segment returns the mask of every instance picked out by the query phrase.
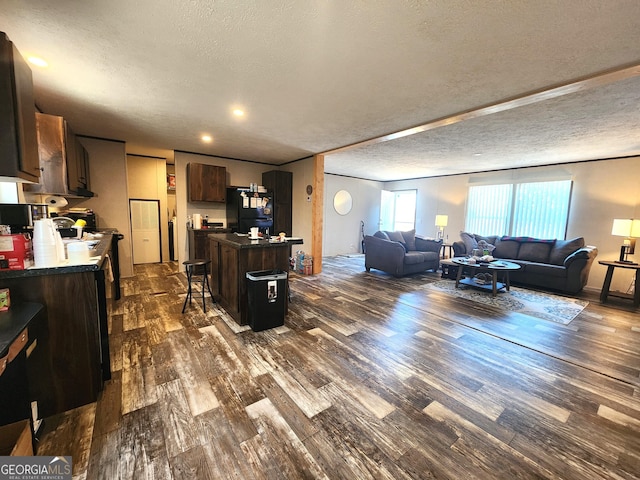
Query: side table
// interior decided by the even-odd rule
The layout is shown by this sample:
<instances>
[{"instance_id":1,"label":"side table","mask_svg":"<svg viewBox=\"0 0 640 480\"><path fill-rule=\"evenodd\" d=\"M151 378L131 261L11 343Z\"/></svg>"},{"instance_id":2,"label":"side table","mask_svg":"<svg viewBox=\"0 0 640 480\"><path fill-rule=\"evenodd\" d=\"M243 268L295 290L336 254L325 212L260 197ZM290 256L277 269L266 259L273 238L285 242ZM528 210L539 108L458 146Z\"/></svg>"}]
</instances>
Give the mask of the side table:
<instances>
[{"instance_id":1,"label":"side table","mask_svg":"<svg viewBox=\"0 0 640 480\"><path fill-rule=\"evenodd\" d=\"M640 306L640 290L637 283L640 281L640 265L636 264L623 263L612 261L599 261L598 263L602 265L607 266L607 270L600 296L600 300L603 304L607 301L607 297L611 296L628 299L632 299L635 307ZM615 268L619 268L635 270L635 278L634 291L633 295L619 292L610 292L610 287L612 278Z\"/></svg>"},{"instance_id":2,"label":"side table","mask_svg":"<svg viewBox=\"0 0 640 480\"><path fill-rule=\"evenodd\" d=\"M441 246L441 259L449 259L453 258L453 244L447 243L443 243ZM448 256L447 253L447 249L448 251Z\"/></svg>"}]
</instances>

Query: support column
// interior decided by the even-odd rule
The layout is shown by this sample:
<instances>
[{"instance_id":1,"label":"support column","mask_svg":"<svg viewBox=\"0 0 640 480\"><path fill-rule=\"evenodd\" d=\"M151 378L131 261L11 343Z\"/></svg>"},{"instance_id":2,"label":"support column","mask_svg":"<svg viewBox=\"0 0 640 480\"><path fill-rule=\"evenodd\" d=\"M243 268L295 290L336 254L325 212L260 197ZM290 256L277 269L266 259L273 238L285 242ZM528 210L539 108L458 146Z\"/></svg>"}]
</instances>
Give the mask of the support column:
<instances>
[{"instance_id":1,"label":"support column","mask_svg":"<svg viewBox=\"0 0 640 480\"><path fill-rule=\"evenodd\" d=\"M324 155L319 154L314 156L314 170L312 206L312 245L313 267L313 273L316 274L322 272L323 231L324 192Z\"/></svg>"}]
</instances>

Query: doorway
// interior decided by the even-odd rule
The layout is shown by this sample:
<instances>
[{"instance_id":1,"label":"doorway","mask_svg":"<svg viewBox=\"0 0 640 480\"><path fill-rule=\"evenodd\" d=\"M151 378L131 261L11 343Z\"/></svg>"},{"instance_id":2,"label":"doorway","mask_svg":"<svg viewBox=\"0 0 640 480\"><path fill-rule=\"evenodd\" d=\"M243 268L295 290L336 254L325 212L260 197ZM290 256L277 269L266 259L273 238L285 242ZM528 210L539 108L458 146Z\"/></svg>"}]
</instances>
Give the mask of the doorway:
<instances>
[{"instance_id":1,"label":"doorway","mask_svg":"<svg viewBox=\"0 0 640 480\"><path fill-rule=\"evenodd\" d=\"M130 199L130 213L132 233L133 257L133 264L158 263L162 261L161 254L160 208L160 204L159 200L150 200Z\"/></svg>"}]
</instances>

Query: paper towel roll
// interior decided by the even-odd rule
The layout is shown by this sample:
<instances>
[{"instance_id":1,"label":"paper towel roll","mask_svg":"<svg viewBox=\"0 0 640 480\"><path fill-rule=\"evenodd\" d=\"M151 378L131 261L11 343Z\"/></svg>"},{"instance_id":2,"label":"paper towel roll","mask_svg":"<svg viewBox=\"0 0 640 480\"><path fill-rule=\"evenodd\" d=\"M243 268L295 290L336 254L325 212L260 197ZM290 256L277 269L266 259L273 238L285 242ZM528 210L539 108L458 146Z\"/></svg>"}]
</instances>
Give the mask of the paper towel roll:
<instances>
[{"instance_id":1,"label":"paper towel roll","mask_svg":"<svg viewBox=\"0 0 640 480\"><path fill-rule=\"evenodd\" d=\"M202 221L201 214L194 213L193 216L193 228L196 229L201 229L202 223Z\"/></svg>"},{"instance_id":2,"label":"paper towel roll","mask_svg":"<svg viewBox=\"0 0 640 480\"><path fill-rule=\"evenodd\" d=\"M68 205L68 201L63 197L59 196L55 196L51 195L53 196L48 196L44 198L44 202L50 206L61 207Z\"/></svg>"}]
</instances>

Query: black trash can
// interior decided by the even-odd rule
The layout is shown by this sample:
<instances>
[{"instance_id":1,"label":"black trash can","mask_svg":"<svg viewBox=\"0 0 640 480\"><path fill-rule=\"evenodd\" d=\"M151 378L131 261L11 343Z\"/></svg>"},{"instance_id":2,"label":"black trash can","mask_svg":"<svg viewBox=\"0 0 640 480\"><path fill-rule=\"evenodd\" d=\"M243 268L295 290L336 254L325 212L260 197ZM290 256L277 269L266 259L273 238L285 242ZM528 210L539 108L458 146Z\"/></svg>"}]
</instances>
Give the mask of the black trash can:
<instances>
[{"instance_id":1,"label":"black trash can","mask_svg":"<svg viewBox=\"0 0 640 480\"><path fill-rule=\"evenodd\" d=\"M246 273L247 282L248 304L248 323L253 331L260 331L284 325L285 305L288 273L281 270L272 270L254 271Z\"/></svg>"}]
</instances>

